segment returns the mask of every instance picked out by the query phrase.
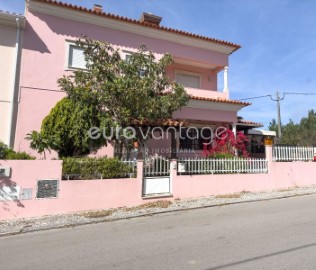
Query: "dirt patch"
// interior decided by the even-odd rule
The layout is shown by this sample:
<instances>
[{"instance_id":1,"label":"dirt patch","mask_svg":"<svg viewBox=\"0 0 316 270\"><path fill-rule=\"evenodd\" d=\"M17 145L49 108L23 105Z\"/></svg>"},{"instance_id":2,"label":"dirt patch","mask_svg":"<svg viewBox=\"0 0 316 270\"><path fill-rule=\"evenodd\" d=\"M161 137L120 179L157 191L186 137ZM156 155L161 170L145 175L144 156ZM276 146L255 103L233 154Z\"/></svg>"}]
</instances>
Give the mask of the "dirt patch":
<instances>
[{"instance_id":1,"label":"dirt patch","mask_svg":"<svg viewBox=\"0 0 316 270\"><path fill-rule=\"evenodd\" d=\"M241 194L239 193L235 193L231 194L226 194L216 195L215 198L221 199L236 198L240 198L241 196Z\"/></svg>"},{"instance_id":2,"label":"dirt patch","mask_svg":"<svg viewBox=\"0 0 316 270\"><path fill-rule=\"evenodd\" d=\"M106 217L112 215L112 213L116 210L99 210L97 211L89 211L81 213L78 215L82 216L86 218L95 218Z\"/></svg>"},{"instance_id":3,"label":"dirt patch","mask_svg":"<svg viewBox=\"0 0 316 270\"><path fill-rule=\"evenodd\" d=\"M244 190L244 191L238 193L224 194L216 195L215 198L222 199L231 199L229 198L234 199L239 198L244 195L247 194L252 193L249 191Z\"/></svg>"},{"instance_id":4,"label":"dirt patch","mask_svg":"<svg viewBox=\"0 0 316 270\"><path fill-rule=\"evenodd\" d=\"M277 189L278 192L287 192L291 191L295 189L295 187L288 187L290 188Z\"/></svg>"},{"instance_id":5,"label":"dirt patch","mask_svg":"<svg viewBox=\"0 0 316 270\"><path fill-rule=\"evenodd\" d=\"M165 200L161 200L159 201L146 203L141 205L127 208L123 209L126 211L132 211L144 209L153 208L165 208L169 207L172 203L173 202Z\"/></svg>"}]
</instances>

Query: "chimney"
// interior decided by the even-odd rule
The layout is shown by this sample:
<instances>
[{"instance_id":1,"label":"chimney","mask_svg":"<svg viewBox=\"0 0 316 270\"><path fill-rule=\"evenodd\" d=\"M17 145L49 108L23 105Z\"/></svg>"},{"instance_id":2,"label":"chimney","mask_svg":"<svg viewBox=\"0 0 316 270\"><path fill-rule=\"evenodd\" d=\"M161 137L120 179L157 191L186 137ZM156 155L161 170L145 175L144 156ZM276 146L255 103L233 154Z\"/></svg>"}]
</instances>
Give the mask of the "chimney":
<instances>
[{"instance_id":1,"label":"chimney","mask_svg":"<svg viewBox=\"0 0 316 270\"><path fill-rule=\"evenodd\" d=\"M162 17L149 13L143 12L141 17L140 20L141 23L145 22L156 25L159 25L162 19Z\"/></svg>"},{"instance_id":2,"label":"chimney","mask_svg":"<svg viewBox=\"0 0 316 270\"><path fill-rule=\"evenodd\" d=\"M102 13L103 12L102 5L94 4L93 11L98 13Z\"/></svg>"}]
</instances>

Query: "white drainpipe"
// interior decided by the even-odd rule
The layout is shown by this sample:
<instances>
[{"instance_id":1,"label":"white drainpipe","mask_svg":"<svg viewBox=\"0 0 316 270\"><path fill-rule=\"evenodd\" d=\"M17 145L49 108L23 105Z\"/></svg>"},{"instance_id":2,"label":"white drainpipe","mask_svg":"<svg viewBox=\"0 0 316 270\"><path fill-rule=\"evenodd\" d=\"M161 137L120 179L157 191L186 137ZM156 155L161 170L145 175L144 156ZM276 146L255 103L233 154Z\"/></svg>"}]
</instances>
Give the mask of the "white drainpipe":
<instances>
[{"instance_id":1,"label":"white drainpipe","mask_svg":"<svg viewBox=\"0 0 316 270\"><path fill-rule=\"evenodd\" d=\"M8 132L8 144L9 146L13 146L11 140L11 136L13 124L14 106L14 98L16 86L17 74L18 62L18 58L20 43L20 30L21 32L20 25L20 18L16 18L17 31L16 32L16 37L15 52L13 70L13 74L12 89L10 99L10 118Z\"/></svg>"}]
</instances>

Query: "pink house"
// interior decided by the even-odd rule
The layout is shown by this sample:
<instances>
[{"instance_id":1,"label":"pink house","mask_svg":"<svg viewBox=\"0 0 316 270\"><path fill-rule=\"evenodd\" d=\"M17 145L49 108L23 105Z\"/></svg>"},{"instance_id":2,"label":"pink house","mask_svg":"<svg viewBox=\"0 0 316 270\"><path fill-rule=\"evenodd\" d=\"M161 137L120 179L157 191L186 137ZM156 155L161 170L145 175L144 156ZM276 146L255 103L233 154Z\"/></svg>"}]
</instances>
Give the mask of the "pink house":
<instances>
[{"instance_id":1,"label":"pink house","mask_svg":"<svg viewBox=\"0 0 316 270\"><path fill-rule=\"evenodd\" d=\"M28 0L26 10L26 21L23 44L21 67L20 89L15 141L14 148L19 151L26 151L36 155L29 147L29 142L25 140L26 134L33 130L39 130L43 119L60 99L66 95L58 88L57 79L83 65L82 51L74 45L74 41L84 34L90 38L108 42L120 48L123 57L135 52L141 44L145 44L147 48L155 52L157 59L165 53L172 53L175 63L170 66L167 71L169 77L184 85L191 98L187 106L174 113L173 120L167 125L174 126L180 126L179 119L185 119L189 127L209 127L214 129L219 126L230 127L233 131L250 128L246 122L239 122L237 115L238 111L251 104L230 99L228 83L228 77L229 55L240 49L239 45L229 42L193 34L179 30L167 28L161 25L161 17L150 14L144 13L140 20L131 19L103 12L102 7L96 5L91 9L85 8L50 0ZM181 139L178 131L176 143L178 149L188 150L192 155L198 155L202 153L201 144L198 140L191 140ZM150 142L150 148L155 149L156 145L170 147L171 141ZM113 146L102 150L99 154L113 155ZM219 72L223 72L223 89L218 89Z\"/></svg>"}]
</instances>

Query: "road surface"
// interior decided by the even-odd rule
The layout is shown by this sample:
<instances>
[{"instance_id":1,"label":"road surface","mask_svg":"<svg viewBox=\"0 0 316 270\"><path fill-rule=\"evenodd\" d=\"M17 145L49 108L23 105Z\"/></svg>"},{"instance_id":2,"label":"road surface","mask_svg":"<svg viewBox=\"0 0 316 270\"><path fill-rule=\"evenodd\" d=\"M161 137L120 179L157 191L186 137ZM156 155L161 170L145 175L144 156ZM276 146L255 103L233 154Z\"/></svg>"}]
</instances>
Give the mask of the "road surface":
<instances>
[{"instance_id":1,"label":"road surface","mask_svg":"<svg viewBox=\"0 0 316 270\"><path fill-rule=\"evenodd\" d=\"M297 270L316 269L316 194L302 197L239 204L159 215L148 217L56 230L38 232L0 238L0 270L28 270L39 269L43 270L94 269L106 270L111 269L164 269L180 270L189 269L214 270L221 269L293 269Z\"/></svg>"}]
</instances>

